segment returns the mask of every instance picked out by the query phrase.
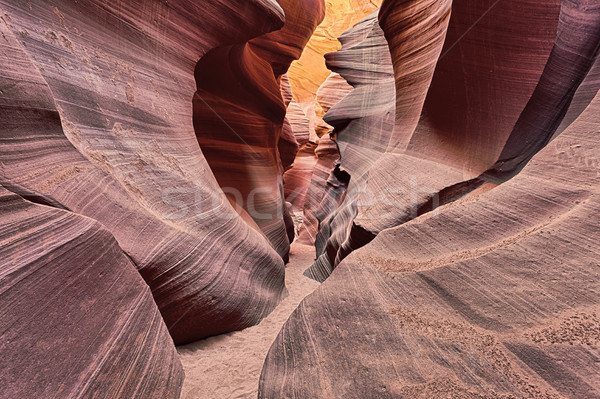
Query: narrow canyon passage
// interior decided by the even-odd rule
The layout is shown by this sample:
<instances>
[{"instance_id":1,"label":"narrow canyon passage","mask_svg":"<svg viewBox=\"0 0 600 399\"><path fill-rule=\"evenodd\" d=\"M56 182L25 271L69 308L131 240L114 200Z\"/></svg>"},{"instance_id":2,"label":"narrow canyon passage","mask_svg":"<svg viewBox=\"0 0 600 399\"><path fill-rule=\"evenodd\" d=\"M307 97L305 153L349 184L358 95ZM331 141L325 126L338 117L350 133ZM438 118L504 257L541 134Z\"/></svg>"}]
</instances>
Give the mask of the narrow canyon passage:
<instances>
[{"instance_id":1,"label":"narrow canyon passage","mask_svg":"<svg viewBox=\"0 0 600 399\"><path fill-rule=\"evenodd\" d=\"M186 376L182 392L182 399L216 399L227 398L236 399L257 398L259 377L268 351L284 323L302 300L319 286L317 282L303 275L303 273L315 259L314 247L293 242L291 246L290 261L286 268L286 284L289 294L275 309L272 313L255 326L241 331L223 334L177 348Z\"/></svg>"},{"instance_id":2,"label":"narrow canyon passage","mask_svg":"<svg viewBox=\"0 0 600 399\"><path fill-rule=\"evenodd\" d=\"M483 398L574 399L600 397L600 1L591 0L0 0L0 399L257 399L479 399Z\"/></svg>"}]
</instances>

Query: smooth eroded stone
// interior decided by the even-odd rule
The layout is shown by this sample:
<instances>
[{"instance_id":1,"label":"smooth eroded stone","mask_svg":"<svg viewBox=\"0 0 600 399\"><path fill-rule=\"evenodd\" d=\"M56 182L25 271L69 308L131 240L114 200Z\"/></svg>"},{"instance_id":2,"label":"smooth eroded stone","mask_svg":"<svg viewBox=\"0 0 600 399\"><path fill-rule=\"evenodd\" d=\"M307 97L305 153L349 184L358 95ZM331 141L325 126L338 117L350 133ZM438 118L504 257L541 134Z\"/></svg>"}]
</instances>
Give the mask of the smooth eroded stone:
<instances>
[{"instance_id":1,"label":"smooth eroded stone","mask_svg":"<svg viewBox=\"0 0 600 399\"><path fill-rule=\"evenodd\" d=\"M340 180L334 177L330 179L331 170L335 167L339 158L339 149L335 141L333 127L325 122L323 118L330 108L340 101L352 88L338 73L332 73L318 89L314 106L314 126L309 125L311 129L311 146L299 154L298 160L300 169L297 173L302 173L307 162L303 159L306 153L312 150L312 169L310 174L304 174L309 180L286 182L286 190L294 192L298 191L303 194L301 207L303 214L303 222L300 227L298 241L310 245L314 245L316 236L319 230L319 223L330 210L337 208L348 182L344 179ZM334 184L329 186L328 181Z\"/></svg>"},{"instance_id":2,"label":"smooth eroded stone","mask_svg":"<svg viewBox=\"0 0 600 399\"><path fill-rule=\"evenodd\" d=\"M5 398L174 398L179 397L184 374L171 337L149 290L132 263L123 252L112 235L96 221L67 211L32 203L0 186L0 354L0 397Z\"/></svg>"},{"instance_id":3,"label":"smooth eroded stone","mask_svg":"<svg viewBox=\"0 0 600 399\"><path fill-rule=\"evenodd\" d=\"M600 9L592 0L543 3L532 1L482 2L421 2L417 5L407 2L384 1L378 18L388 41L395 73L396 89L395 127L384 152L370 167L362 190L345 213L345 229L326 227L322 238L335 234L319 245L321 256L309 273L320 279L325 278L336 265L354 250L368 243L382 231L408 222L477 189L484 183L500 184L517 174L537 152L566 127L562 120L573 121L599 89L593 68L599 39Z\"/></svg>"},{"instance_id":4,"label":"smooth eroded stone","mask_svg":"<svg viewBox=\"0 0 600 399\"><path fill-rule=\"evenodd\" d=\"M281 0L280 4L285 12L285 23L282 29L257 37L245 43L219 47L206 54L197 64L195 72L197 90L194 99L194 125L198 142L216 178L232 203L258 226L282 258L287 260L290 242L284 218L286 208L284 199L282 173L294 158L288 154L291 150L279 145L282 139L291 142L289 126L284 126L286 104L281 92L280 80L294 60L299 58L303 49L316 27L324 17L325 6L322 0L301 1L297 0Z\"/></svg>"},{"instance_id":5,"label":"smooth eroded stone","mask_svg":"<svg viewBox=\"0 0 600 399\"><path fill-rule=\"evenodd\" d=\"M342 202L338 207L335 200L327 203L335 205L321 208L318 223L314 223L312 235L316 248L318 259L306 274L320 281L327 277L331 271L337 251L348 238L348 229L356 215L356 202L359 195L365 189L370 167L385 151L393 131L395 110L395 96L393 67L388 45L378 22L377 10L341 36L342 50L327 54L327 64L330 69L340 74L352 87L352 91L338 102L331 105L324 117L325 122L334 127L334 135L340 154L339 166L331 174L331 181L340 180L335 176L344 175L346 180L350 179ZM340 197L339 189L336 185L328 185L326 191L325 198L336 199ZM333 260L329 261L329 256L334 256Z\"/></svg>"},{"instance_id":6,"label":"smooth eroded stone","mask_svg":"<svg viewBox=\"0 0 600 399\"><path fill-rule=\"evenodd\" d=\"M325 54L339 49L338 36L348 29L367 15L380 6L382 0L327 0L325 17L323 21L317 28L307 45L300 59L292 65L289 72L290 80L295 99L301 103L313 101L316 93L330 74L330 71L323 61Z\"/></svg>"},{"instance_id":7,"label":"smooth eroded stone","mask_svg":"<svg viewBox=\"0 0 600 399\"><path fill-rule=\"evenodd\" d=\"M1 1L0 38L0 182L11 191L36 202L64 208L96 220L109 230L145 280L176 344L255 325L276 306L284 290L284 263L264 237L241 218L224 195L203 156L195 136L193 122L194 68L199 58L212 48L246 41L282 26L283 11L275 1L188 2L120 1L35 1L25 2Z\"/></svg>"},{"instance_id":8,"label":"smooth eroded stone","mask_svg":"<svg viewBox=\"0 0 600 399\"><path fill-rule=\"evenodd\" d=\"M600 270L597 263L600 256L600 162L599 155L600 95L596 98L564 132L534 157L517 176L499 186L486 188L395 228L384 230L372 242L345 258L316 292L306 298L289 318L272 347L263 366L259 398L339 398L524 397L600 397L598 365L600 338Z\"/></svg>"},{"instance_id":9,"label":"smooth eroded stone","mask_svg":"<svg viewBox=\"0 0 600 399\"><path fill-rule=\"evenodd\" d=\"M317 162L317 158L315 154L316 144L310 140L312 127L308 118L301 107L292 99L287 108L286 116L295 139L299 146L291 168L284 173L284 193L286 201L290 202L294 213L302 214L306 198L306 194L309 188L314 168Z\"/></svg>"}]
</instances>

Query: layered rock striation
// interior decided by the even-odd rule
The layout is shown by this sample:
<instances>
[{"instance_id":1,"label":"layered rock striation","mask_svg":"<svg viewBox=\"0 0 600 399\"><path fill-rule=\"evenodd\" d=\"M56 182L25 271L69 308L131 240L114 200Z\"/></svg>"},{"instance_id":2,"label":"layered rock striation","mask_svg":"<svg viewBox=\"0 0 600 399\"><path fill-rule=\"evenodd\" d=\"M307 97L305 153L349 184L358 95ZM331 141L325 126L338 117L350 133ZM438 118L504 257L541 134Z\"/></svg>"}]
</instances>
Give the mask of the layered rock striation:
<instances>
[{"instance_id":1,"label":"layered rock striation","mask_svg":"<svg viewBox=\"0 0 600 399\"><path fill-rule=\"evenodd\" d=\"M352 89L338 73L332 73L318 90L315 102L315 113L313 153L314 163L310 177L310 181L303 187L294 187L294 189L306 190L303 207L303 222L300 228L298 240L302 244L314 245L316 236L320 227L320 221L333 209L337 208L348 183L346 177L341 175L337 176L331 175L331 171L339 160L339 149L335 140L333 127L325 122L323 118L330 108L340 101Z\"/></svg>"},{"instance_id":2,"label":"layered rock striation","mask_svg":"<svg viewBox=\"0 0 600 399\"><path fill-rule=\"evenodd\" d=\"M335 269L317 291L305 299L287 321L266 358L260 381L260 398L295 397L393 398L402 397L599 397L597 370L600 298L598 283L600 184L598 132L600 104L598 72L600 40L600 6L585 0L539 4L534 2L454 3L444 46L437 43L446 28L450 3L384 1L379 18L391 50L396 82L395 128L385 151L368 170L366 192L389 196L389 202L367 204L365 195L354 202L357 210L344 242L351 250L335 249L326 255ZM368 240L353 241L352 230L366 233ZM416 194L411 197L410 178L415 179Z\"/></svg>"},{"instance_id":3,"label":"layered rock striation","mask_svg":"<svg viewBox=\"0 0 600 399\"><path fill-rule=\"evenodd\" d=\"M284 291L284 263L265 236L238 214L220 188L198 145L193 124L194 69L199 58L214 48L241 43L282 27L285 14L277 2L267 0L199 3L63 1L34 1L22 2L0 1L0 184L15 195L6 193L7 206L0 219L3 226L22 226L24 236L6 235L0 248L8 255L0 260L3 290L2 308L6 315L2 342L5 347L0 376L4 391L20 396L76 396L84 392L108 392L109 396L176 397L183 377L172 345L255 325L277 305ZM13 242L21 242L21 259L10 259ZM54 349L53 356L43 368L37 361ZM48 315L29 311L47 303ZM42 328L52 320L52 330Z\"/></svg>"},{"instance_id":4,"label":"layered rock striation","mask_svg":"<svg viewBox=\"0 0 600 399\"><path fill-rule=\"evenodd\" d=\"M321 280L351 251L369 242L381 231L407 222L461 196L487 182L498 184L510 178L557 133L564 116L570 112L572 96L591 69L597 45L593 7L586 3L556 2L543 5L534 2L515 5L510 2L473 6L466 3L454 4L449 22L450 4L423 2L418 10L403 3L388 2L383 5L379 18L390 47L396 79L396 122L385 151L369 169L365 185L353 204L356 211L345 218L338 234L325 232L326 244L322 245L319 259L308 273ZM408 38L423 31L422 44Z\"/></svg>"},{"instance_id":5,"label":"layered rock striation","mask_svg":"<svg viewBox=\"0 0 600 399\"><path fill-rule=\"evenodd\" d=\"M600 307L597 260L600 255L598 218L600 191L597 128L600 123L600 96L556 139L536 156L515 178L493 189L438 208L437 215L423 216L400 226L383 231L369 244L346 257L320 288L299 306L283 328L268 355L261 377L260 397L379 397L383 398L410 397L597 397L600 393L596 366Z\"/></svg>"},{"instance_id":6,"label":"layered rock striation","mask_svg":"<svg viewBox=\"0 0 600 399\"><path fill-rule=\"evenodd\" d=\"M216 48L202 58L198 63L195 71L197 90L194 99L194 124L198 141L215 176L233 204L262 231L282 258L287 259L291 237L288 236L285 221L287 210L284 201L282 176L284 167L279 149L286 110L286 105L282 96L280 82L293 60L299 58L306 43L324 16L324 3L320 0L303 1L288 0L279 2L285 11L285 24L282 29L256 38L246 43Z\"/></svg>"},{"instance_id":7,"label":"layered rock striation","mask_svg":"<svg viewBox=\"0 0 600 399\"><path fill-rule=\"evenodd\" d=\"M324 116L325 122L333 127L333 132L340 154L340 160L337 167L331 174L331 184L324 186L326 202L336 205L322 208L313 235L318 257L314 266L308 272L311 277L319 280L328 276L331 270L328 256L335 256L337 250L347 238L348 228L357 211L356 204L358 197L365 188L369 168L386 150L394 126L395 102L394 77L391 58L387 42L379 25L377 11L361 21L353 28L340 37L342 50L327 55L327 64L330 69L340 74L352 87L352 91L338 102L332 105ZM340 194L339 185L334 183L345 178L347 190ZM336 206L341 195L344 195L342 204Z\"/></svg>"},{"instance_id":8,"label":"layered rock striation","mask_svg":"<svg viewBox=\"0 0 600 399\"><path fill-rule=\"evenodd\" d=\"M275 306L283 290L283 263L264 238L237 215L221 191L200 151L191 122L194 85L193 70L198 57L220 42L235 41L280 26L272 17L283 14L278 6L265 3L243 3L239 13L228 13L231 23L241 27L236 37L214 31L211 35L187 21L188 6L169 7L132 15L130 10L144 8L133 3L119 10L91 2L53 6L41 1L31 4L32 9L12 4L2 4L5 14L3 24L3 125L1 131L2 184L25 197L62 207L97 220L111 231L149 286L175 341L181 343L255 324ZM210 13L226 5L215 3L216 9L194 9L198 16L211 15L207 22L219 17ZM242 30L247 12L255 16L254 24ZM117 32L123 40L108 39ZM153 18L168 12L170 17Z\"/></svg>"},{"instance_id":9,"label":"layered rock striation","mask_svg":"<svg viewBox=\"0 0 600 399\"><path fill-rule=\"evenodd\" d=\"M112 235L97 221L61 209L32 203L0 186L0 257L2 264L0 271L0 350L2 354L0 374L1 398L52 397L156 397L173 398L179 396L184 375L171 337L148 288L131 261L123 252Z\"/></svg>"},{"instance_id":10,"label":"layered rock striation","mask_svg":"<svg viewBox=\"0 0 600 399\"><path fill-rule=\"evenodd\" d=\"M179 397L184 374L173 346L258 324L284 296L284 267L299 219L304 219L299 240L316 245L318 258L306 274L325 283L296 309L273 344L260 379L260 397L600 397L597 373L600 289L598 282L600 187L598 132L600 104L600 7L595 0L384 1L381 10L366 17L340 38L342 49L325 57L333 73L319 88L316 101L295 101L291 87L301 81L290 66L310 40L330 42L329 21L313 35L326 10L323 0L213 0L202 2L0 0L0 393L0 397ZM360 5L360 14L375 7L377 1L329 1L330 8ZM315 89L323 70L303 76Z\"/></svg>"},{"instance_id":11,"label":"layered rock striation","mask_svg":"<svg viewBox=\"0 0 600 399\"><path fill-rule=\"evenodd\" d=\"M381 5L381 0L329 0L325 3L326 7L325 18L315 31L307 45L300 59L292 64L289 74L295 100L301 104L312 103L318 90L329 76L331 72L325 64L324 55L330 52L339 50L340 44L337 39L346 30L376 9Z\"/></svg>"}]
</instances>

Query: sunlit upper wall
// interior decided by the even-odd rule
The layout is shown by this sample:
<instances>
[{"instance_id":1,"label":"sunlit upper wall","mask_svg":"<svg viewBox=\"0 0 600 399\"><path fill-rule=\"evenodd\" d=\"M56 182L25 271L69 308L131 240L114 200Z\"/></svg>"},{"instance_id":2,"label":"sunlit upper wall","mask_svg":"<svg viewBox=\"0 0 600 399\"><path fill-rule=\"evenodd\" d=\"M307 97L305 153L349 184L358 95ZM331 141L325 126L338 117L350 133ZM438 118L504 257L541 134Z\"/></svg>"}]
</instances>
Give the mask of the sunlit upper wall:
<instances>
[{"instance_id":1,"label":"sunlit upper wall","mask_svg":"<svg viewBox=\"0 0 600 399\"><path fill-rule=\"evenodd\" d=\"M316 91L329 75L330 71L325 66L324 54L338 50L341 46L337 39L342 33L380 6L382 0L326 0L326 16L323 22L317 29L308 44L299 60L293 63L288 73L290 82L296 101L301 102L313 101Z\"/></svg>"}]
</instances>

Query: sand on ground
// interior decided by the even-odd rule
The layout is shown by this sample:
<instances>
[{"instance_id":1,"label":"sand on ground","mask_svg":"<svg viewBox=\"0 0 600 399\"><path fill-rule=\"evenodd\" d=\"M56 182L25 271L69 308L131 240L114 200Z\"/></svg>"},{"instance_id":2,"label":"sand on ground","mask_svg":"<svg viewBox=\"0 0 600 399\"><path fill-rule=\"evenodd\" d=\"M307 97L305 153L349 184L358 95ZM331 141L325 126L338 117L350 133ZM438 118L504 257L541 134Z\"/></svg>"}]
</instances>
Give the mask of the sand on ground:
<instances>
[{"instance_id":1,"label":"sand on ground","mask_svg":"<svg viewBox=\"0 0 600 399\"><path fill-rule=\"evenodd\" d=\"M257 398L259 377L268 351L284 323L303 298L315 290L320 284L306 277L302 274L314 261L315 248L311 246L293 243L291 248L290 261L286 268L286 284L289 294L268 317L258 325L241 331L216 336L177 348L186 375L182 393L182 399L236 399Z\"/></svg>"}]
</instances>

